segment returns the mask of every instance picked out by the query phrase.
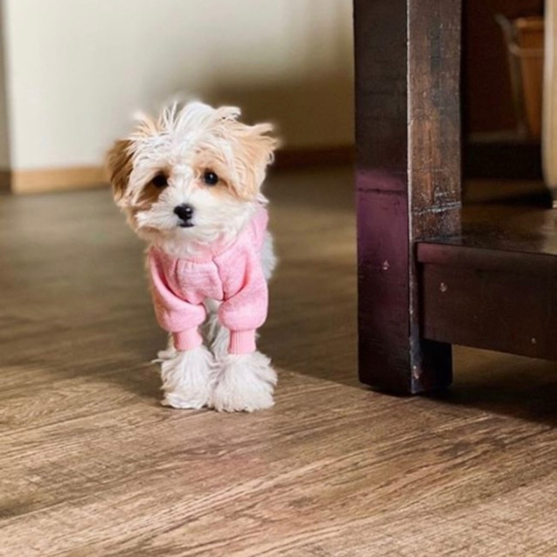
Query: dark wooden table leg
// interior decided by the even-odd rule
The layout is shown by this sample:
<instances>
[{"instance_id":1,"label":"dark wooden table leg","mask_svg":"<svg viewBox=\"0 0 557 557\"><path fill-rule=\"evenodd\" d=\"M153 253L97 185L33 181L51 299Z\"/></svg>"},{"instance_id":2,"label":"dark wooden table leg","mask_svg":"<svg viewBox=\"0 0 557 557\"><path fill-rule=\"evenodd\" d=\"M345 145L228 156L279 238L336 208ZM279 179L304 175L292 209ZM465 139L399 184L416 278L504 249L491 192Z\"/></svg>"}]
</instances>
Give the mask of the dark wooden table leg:
<instances>
[{"instance_id":1,"label":"dark wooden table leg","mask_svg":"<svg viewBox=\"0 0 557 557\"><path fill-rule=\"evenodd\" d=\"M418 273L414 254L415 241L460 233L461 164L460 159L460 93L461 0L354 0L356 80L357 196L358 230L359 323L359 372L361 381L377 388L399 393L416 393L446 386L451 382L451 345L420 339L420 303L418 299Z\"/></svg>"}]
</instances>

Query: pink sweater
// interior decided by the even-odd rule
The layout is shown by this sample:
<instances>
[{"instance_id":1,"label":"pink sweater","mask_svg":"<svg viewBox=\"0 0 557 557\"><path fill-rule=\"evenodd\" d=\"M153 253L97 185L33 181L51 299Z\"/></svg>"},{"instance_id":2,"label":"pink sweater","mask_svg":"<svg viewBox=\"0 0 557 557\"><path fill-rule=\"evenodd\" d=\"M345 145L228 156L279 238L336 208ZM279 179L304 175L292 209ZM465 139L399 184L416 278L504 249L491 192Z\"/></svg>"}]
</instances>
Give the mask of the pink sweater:
<instances>
[{"instance_id":1,"label":"pink sweater","mask_svg":"<svg viewBox=\"0 0 557 557\"><path fill-rule=\"evenodd\" d=\"M242 231L234 242L223 249L210 249L194 259L178 259L170 257L154 247L150 249L148 256L155 310L160 326L172 334L177 350L190 350L202 344L202 338L197 328L205 321L206 311L203 302L208 298L222 302L218 313L220 321L230 332L229 353L240 354L256 351L255 332L266 320L268 305L268 291L261 264L261 251L268 220L268 213L262 206L246 228Z\"/></svg>"}]
</instances>

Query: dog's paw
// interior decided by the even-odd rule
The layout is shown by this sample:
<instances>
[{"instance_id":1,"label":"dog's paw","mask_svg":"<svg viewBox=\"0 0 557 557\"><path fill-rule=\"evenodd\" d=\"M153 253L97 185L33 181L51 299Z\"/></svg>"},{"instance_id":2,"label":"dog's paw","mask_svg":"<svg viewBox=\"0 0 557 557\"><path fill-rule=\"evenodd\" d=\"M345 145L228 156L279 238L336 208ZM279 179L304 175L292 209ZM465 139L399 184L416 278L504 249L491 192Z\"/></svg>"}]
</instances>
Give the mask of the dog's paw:
<instances>
[{"instance_id":1,"label":"dog's paw","mask_svg":"<svg viewBox=\"0 0 557 557\"><path fill-rule=\"evenodd\" d=\"M184 351L176 351L172 357L163 360L161 366L162 389L164 393L163 405L181 409L199 409L209 404L214 381L215 367L213 355L206 347L201 346L192 350Z\"/></svg>"},{"instance_id":2,"label":"dog's paw","mask_svg":"<svg viewBox=\"0 0 557 557\"><path fill-rule=\"evenodd\" d=\"M209 406L219 411L232 412L242 411L249 412L266 409L274 406L273 393L277 380L277 375L271 365L270 359L259 352L250 354L236 355L228 354L220 359Z\"/></svg>"}]
</instances>

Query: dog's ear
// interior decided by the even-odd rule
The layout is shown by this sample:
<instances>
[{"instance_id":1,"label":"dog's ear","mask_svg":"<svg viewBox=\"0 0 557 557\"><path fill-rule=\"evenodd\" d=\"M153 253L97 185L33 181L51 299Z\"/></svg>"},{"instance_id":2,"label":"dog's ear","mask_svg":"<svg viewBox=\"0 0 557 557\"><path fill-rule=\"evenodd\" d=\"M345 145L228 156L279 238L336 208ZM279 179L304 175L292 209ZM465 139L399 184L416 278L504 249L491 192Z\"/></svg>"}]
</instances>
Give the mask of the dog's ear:
<instances>
[{"instance_id":1,"label":"dog's ear","mask_svg":"<svg viewBox=\"0 0 557 557\"><path fill-rule=\"evenodd\" d=\"M128 186L129 178L132 170L133 142L124 138L116 141L107 154L106 161L106 165L108 172L109 179L112 185L114 200L118 203L122 200Z\"/></svg>"},{"instance_id":2,"label":"dog's ear","mask_svg":"<svg viewBox=\"0 0 557 557\"><path fill-rule=\"evenodd\" d=\"M270 124L260 124L253 126L248 126L241 124L242 130L234 134L237 141L237 146L235 153L238 163L242 166L238 170L241 178L238 192L242 198L253 199L258 195L261 185L265 178L267 166L273 162L274 158L274 151L279 147L280 143L278 139L271 135L274 127Z\"/></svg>"}]
</instances>

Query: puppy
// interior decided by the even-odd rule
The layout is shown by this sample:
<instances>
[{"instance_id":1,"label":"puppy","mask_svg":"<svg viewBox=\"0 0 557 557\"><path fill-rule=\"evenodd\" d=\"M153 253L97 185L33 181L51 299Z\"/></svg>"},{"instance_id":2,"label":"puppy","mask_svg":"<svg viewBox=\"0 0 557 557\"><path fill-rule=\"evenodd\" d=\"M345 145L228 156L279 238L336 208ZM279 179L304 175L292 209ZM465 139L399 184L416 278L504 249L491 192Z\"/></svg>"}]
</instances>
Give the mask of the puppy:
<instances>
[{"instance_id":1,"label":"puppy","mask_svg":"<svg viewBox=\"0 0 557 557\"><path fill-rule=\"evenodd\" d=\"M268 301L267 283L276 264L271 235L267 230L267 201L260 190L277 144L269 124L249 126L237 121L241 110L231 107L214 108L199 102L192 102L182 107L175 103L165 108L156 119L142 114L135 130L128 138L116 141L108 154L107 163L115 201L127 216L129 226L148 244L147 261L156 316L161 327L170 333L169 348L159 354L164 395L163 404L176 408L198 409L206 406L221 411L254 411L271 407L277 377L268 357L256 350L256 331L266 320Z\"/></svg>"}]
</instances>

